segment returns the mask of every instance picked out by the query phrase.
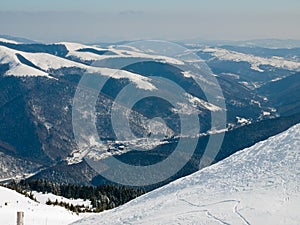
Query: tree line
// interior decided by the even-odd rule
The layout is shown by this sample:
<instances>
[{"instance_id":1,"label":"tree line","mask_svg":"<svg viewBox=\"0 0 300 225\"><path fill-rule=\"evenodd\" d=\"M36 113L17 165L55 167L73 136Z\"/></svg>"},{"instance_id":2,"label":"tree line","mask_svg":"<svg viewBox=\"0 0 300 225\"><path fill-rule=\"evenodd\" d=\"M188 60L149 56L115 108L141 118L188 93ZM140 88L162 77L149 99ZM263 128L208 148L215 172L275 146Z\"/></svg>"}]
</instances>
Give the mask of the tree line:
<instances>
[{"instance_id":1,"label":"tree line","mask_svg":"<svg viewBox=\"0 0 300 225\"><path fill-rule=\"evenodd\" d=\"M77 213L84 212L99 212L119 206L145 193L145 190L141 189L118 185L105 185L94 187L96 186L87 186L71 184L67 184L51 182L43 179L37 179L33 180L22 180L18 182L14 180L7 184L3 186L14 190L27 196L36 201L32 191L35 191L44 193L50 193L70 199L77 199L90 200L92 207L89 207L81 205L75 205L63 202L54 201L48 200L45 204L52 205L56 205L64 207L69 210Z\"/></svg>"}]
</instances>

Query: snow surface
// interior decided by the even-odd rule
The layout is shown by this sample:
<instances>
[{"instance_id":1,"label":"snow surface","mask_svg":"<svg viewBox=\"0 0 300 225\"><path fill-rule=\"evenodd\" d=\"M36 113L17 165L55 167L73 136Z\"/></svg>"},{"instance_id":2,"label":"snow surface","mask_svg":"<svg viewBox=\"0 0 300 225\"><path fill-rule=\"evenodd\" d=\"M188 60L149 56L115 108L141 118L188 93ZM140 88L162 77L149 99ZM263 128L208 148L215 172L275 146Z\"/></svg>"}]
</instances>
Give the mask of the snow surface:
<instances>
[{"instance_id":1,"label":"snow surface","mask_svg":"<svg viewBox=\"0 0 300 225\"><path fill-rule=\"evenodd\" d=\"M6 39L4 38L0 38L0 42L2 42L14 44L20 44L20 43L13 40Z\"/></svg>"},{"instance_id":2,"label":"snow surface","mask_svg":"<svg viewBox=\"0 0 300 225\"><path fill-rule=\"evenodd\" d=\"M6 73L6 75L21 76L42 76L50 78L52 78L45 72L21 63L18 59L16 55L17 54L21 54L21 56L23 52L15 50L2 46L0 46L0 64L9 64L10 68L9 69Z\"/></svg>"},{"instance_id":3,"label":"snow surface","mask_svg":"<svg viewBox=\"0 0 300 225\"><path fill-rule=\"evenodd\" d=\"M71 223L81 218L77 215L68 211L64 208L57 206L50 206L38 203L12 190L0 186L0 225L15 225L17 220L17 211L24 211L24 224L27 225L62 225Z\"/></svg>"},{"instance_id":4,"label":"snow surface","mask_svg":"<svg viewBox=\"0 0 300 225\"><path fill-rule=\"evenodd\" d=\"M205 52L210 53L215 57L216 57L221 60L227 60L231 61L240 62L242 61L247 62L251 64L251 69L255 70L259 72L265 72L258 66L265 65L269 65L273 67L292 70L296 71L300 71L300 62L298 62L287 60L283 58L279 57L266 58L237 52L224 49L220 48L206 48L202 51Z\"/></svg>"},{"instance_id":5,"label":"snow surface","mask_svg":"<svg viewBox=\"0 0 300 225\"><path fill-rule=\"evenodd\" d=\"M104 76L115 78L115 79L126 78L135 83L137 87L142 89L151 90L155 89L154 85L149 82L151 79L145 77L138 74L133 73L122 70L120 70L105 68L95 67L89 66L76 62L49 54L45 53L23 53L25 57L29 60L35 65L41 68L46 71L53 69L59 69L65 67L69 68L73 67L80 68L86 70L86 73L98 73Z\"/></svg>"},{"instance_id":6,"label":"snow surface","mask_svg":"<svg viewBox=\"0 0 300 225\"><path fill-rule=\"evenodd\" d=\"M92 208L91 202L90 200L76 199L70 199L60 196L55 195L51 193L46 193L44 194L40 192L33 191L32 193L36 199L39 203L46 204L47 201L50 200L53 202L54 202L57 200L59 202L63 202L67 203L72 204L75 206L80 206L85 205L83 206Z\"/></svg>"},{"instance_id":7,"label":"snow surface","mask_svg":"<svg viewBox=\"0 0 300 225\"><path fill-rule=\"evenodd\" d=\"M122 70L111 69L107 68L94 67L85 65L77 62L46 53L32 53L19 51L11 49L6 47L0 46L0 64L9 64L10 68L6 73L6 75L17 76L44 76L48 78L53 78L47 73L50 69L71 68L73 67L80 68L86 71L86 73L95 73L100 74L103 76L111 77L117 79L126 78L133 82L138 88L148 90L153 90L157 88L152 84L150 79L141 75ZM20 54L36 66L40 68L41 70L32 67L24 64L19 61L16 54Z\"/></svg>"},{"instance_id":8,"label":"snow surface","mask_svg":"<svg viewBox=\"0 0 300 225\"><path fill-rule=\"evenodd\" d=\"M163 187L142 196L118 208L85 218L74 223L74 225L107 224L290 224L299 224L300 218L300 176L300 124L299 124L282 133L258 143L251 147L238 152L224 160L189 176L182 178Z\"/></svg>"},{"instance_id":9,"label":"snow surface","mask_svg":"<svg viewBox=\"0 0 300 225\"><path fill-rule=\"evenodd\" d=\"M85 45L77 43L65 42L61 42L57 44L61 44L65 45L69 52L68 52L67 56L72 56L80 59L83 60L91 61L102 60L110 58L120 58L118 57L127 58L135 57L138 58L143 58L161 61L162 62L169 63L177 65L182 65L185 63L181 61L170 57L157 55L153 54L149 54L143 53L139 50L137 48L125 45L118 47L121 49L117 49L113 46L109 46L109 47L105 49L94 46ZM95 53L87 52L81 52L77 50L84 49L85 48L91 48L99 51L103 51L107 50L114 53L116 55L112 55L106 54L100 55ZM122 47L125 47L126 49L122 49ZM132 50L125 50L127 49L131 49Z\"/></svg>"},{"instance_id":10,"label":"snow surface","mask_svg":"<svg viewBox=\"0 0 300 225\"><path fill-rule=\"evenodd\" d=\"M242 124L240 125L244 125L251 124L251 120L241 117L238 117L237 115L236 120L237 118L237 123Z\"/></svg>"},{"instance_id":11,"label":"snow surface","mask_svg":"<svg viewBox=\"0 0 300 225\"><path fill-rule=\"evenodd\" d=\"M93 60L101 60L105 58L104 56L90 52L81 52L77 50L88 48L90 49L91 48L99 51L103 51L108 50L94 46L90 46L78 43L68 42L61 42L57 44L60 44L65 45L68 51L67 57L68 56L72 56L78 58L82 60L88 60L86 61Z\"/></svg>"},{"instance_id":12,"label":"snow surface","mask_svg":"<svg viewBox=\"0 0 300 225\"><path fill-rule=\"evenodd\" d=\"M103 50L107 50L105 49L94 46L91 46L78 43L72 42L60 42L56 44L60 44L65 45L65 46L69 52L73 52L79 50L79 49L92 48L96 50L102 51Z\"/></svg>"},{"instance_id":13,"label":"snow surface","mask_svg":"<svg viewBox=\"0 0 300 225\"><path fill-rule=\"evenodd\" d=\"M119 49L115 49L112 45L111 47L110 45L109 50L117 54L117 56L111 55L113 56L105 56L107 59L107 57L111 58L118 57L125 57L123 58L131 57L142 58L156 60L161 62L168 63L176 65L184 65L184 62L180 60L166 56L165 56L154 54L150 51L148 53L150 54L143 53L139 51L132 51Z\"/></svg>"},{"instance_id":14,"label":"snow surface","mask_svg":"<svg viewBox=\"0 0 300 225\"><path fill-rule=\"evenodd\" d=\"M187 93L186 94L186 95L190 103L191 103L195 106L199 106L207 109L213 112L219 111L223 110L221 108L215 105L205 101L199 98L193 96Z\"/></svg>"}]
</instances>

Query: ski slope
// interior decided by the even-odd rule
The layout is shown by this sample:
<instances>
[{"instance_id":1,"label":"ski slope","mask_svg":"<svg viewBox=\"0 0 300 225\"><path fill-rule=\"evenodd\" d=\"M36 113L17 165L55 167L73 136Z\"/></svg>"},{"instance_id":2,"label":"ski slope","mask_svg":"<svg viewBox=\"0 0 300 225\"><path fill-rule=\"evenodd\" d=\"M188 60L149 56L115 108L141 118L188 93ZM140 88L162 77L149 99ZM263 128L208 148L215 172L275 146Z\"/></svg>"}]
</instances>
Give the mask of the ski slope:
<instances>
[{"instance_id":1,"label":"ski slope","mask_svg":"<svg viewBox=\"0 0 300 225\"><path fill-rule=\"evenodd\" d=\"M178 180L138 198L120 207L77 221L73 225L108 224L290 224L299 224L300 218L300 153L300 124L299 124L282 133L258 143L251 147L243 150L216 164L191 175Z\"/></svg>"}]
</instances>

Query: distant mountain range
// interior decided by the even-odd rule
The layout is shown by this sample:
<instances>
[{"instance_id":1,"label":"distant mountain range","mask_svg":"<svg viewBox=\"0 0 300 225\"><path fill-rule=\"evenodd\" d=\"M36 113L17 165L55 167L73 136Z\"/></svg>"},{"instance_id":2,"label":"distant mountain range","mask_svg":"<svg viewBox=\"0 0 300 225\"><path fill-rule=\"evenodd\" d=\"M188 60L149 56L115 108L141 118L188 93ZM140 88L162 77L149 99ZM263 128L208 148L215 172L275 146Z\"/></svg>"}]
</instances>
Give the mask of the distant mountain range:
<instances>
[{"instance_id":1,"label":"distant mountain range","mask_svg":"<svg viewBox=\"0 0 300 225\"><path fill-rule=\"evenodd\" d=\"M181 42L183 43L187 43L191 45L196 45L223 46L228 45L232 46L249 47L255 47L253 48L259 47L273 49L277 49L284 48L288 49L295 48L299 48L300 46L300 40L288 39L261 39L243 40L239 41L221 40L203 40L196 39L192 40L186 40Z\"/></svg>"},{"instance_id":2,"label":"distant mountain range","mask_svg":"<svg viewBox=\"0 0 300 225\"><path fill-rule=\"evenodd\" d=\"M107 81L98 96L95 108L95 112L91 113L83 108L77 111L82 117L96 117L96 126L101 142L89 133L81 137L81 143L86 151L95 150L98 158L114 157L133 165L148 165L156 163L168 157L181 139L187 142L197 139L195 152L186 165L176 174L168 180L148 189L199 170L199 161L203 153L209 137L224 134L225 138L217 157L207 160L216 162L243 148L254 144L286 129L300 121L300 99L299 92L300 48L283 48L273 49L251 46L192 45L188 43L184 43L186 53L200 57L209 68L221 88L226 107L209 102L209 96L222 99L222 96L215 96L214 87L201 72L187 70L189 61L180 60L176 54L167 56L135 48L125 42L118 46L108 45L99 46L65 42L51 44L35 43L28 40L11 38L7 36L0 36L0 152L1 156L0 179L26 178L30 179L41 178L59 182L97 185L109 182L90 167L85 158L85 153L76 143L72 118L74 114L73 102L79 82L87 74L95 77L95 83L99 77ZM168 87L160 80L153 79L156 77L163 78L179 86L184 92L173 106L160 98L146 98L136 104L131 108L117 102L118 97L123 89L129 84L153 97L157 91L165 96L172 96L174 90ZM121 110L121 116L129 116L130 128L135 137L119 141L111 120L111 112L114 106ZM176 112L178 105L183 115L197 114L201 125L195 132L192 125L187 125L190 130L186 135L182 135L180 120ZM211 127L212 112L224 112L227 118L225 127ZM197 88L197 78L205 83L205 91ZM136 151L135 147L152 148L152 144L155 148L149 151ZM164 121L154 120L159 117Z\"/></svg>"}]
</instances>

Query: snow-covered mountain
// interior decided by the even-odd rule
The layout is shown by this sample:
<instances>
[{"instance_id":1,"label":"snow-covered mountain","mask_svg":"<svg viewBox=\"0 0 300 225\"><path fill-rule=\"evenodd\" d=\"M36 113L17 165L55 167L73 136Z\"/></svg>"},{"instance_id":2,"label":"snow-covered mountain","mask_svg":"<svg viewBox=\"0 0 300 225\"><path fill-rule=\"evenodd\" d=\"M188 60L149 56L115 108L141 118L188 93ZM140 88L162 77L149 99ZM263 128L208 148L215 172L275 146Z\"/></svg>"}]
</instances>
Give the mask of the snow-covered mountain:
<instances>
[{"instance_id":1,"label":"snow-covered mountain","mask_svg":"<svg viewBox=\"0 0 300 225\"><path fill-rule=\"evenodd\" d=\"M210 67L216 74L235 80L251 89L255 89L263 86L268 83L280 80L292 75L300 70L300 64L299 60L300 56L300 48L290 49L273 49L249 47L227 46L221 46L219 47L203 47L199 49L193 49L197 54L206 59L206 61Z\"/></svg>"},{"instance_id":2,"label":"snow-covered mountain","mask_svg":"<svg viewBox=\"0 0 300 225\"><path fill-rule=\"evenodd\" d=\"M273 50L241 49L225 46L198 48L185 48L181 56L176 53L164 55L147 48L141 49L124 42L121 46L109 45L97 46L66 42L51 44L36 43L18 39L11 39L7 36L0 36L0 122L1 180L31 175L43 168L34 178L51 179L56 182L77 182L81 184L102 184L95 178L96 172L88 166L84 159L86 152L97 152L98 158L115 156L135 164L142 162L152 164L167 158L180 138L190 138L190 140L201 137L193 158L179 177L198 170L198 160L202 154L209 135L225 134L225 143L218 160L228 156L237 150L253 144L285 129L298 122L298 115L300 111L299 96L295 95L299 89L297 82L297 49L293 49ZM96 137L87 132L81 138L83 148L79 148L73 134L74 130L72 117L74 98L79 82L85 74L91 74L107 81L99 94L95 110L89 110L79 107L77 111L84 119L96 118L96 128L101 140L100 145ZM175 92L179 96L175 104L155 98L144 98L131 108L115 101L118 95L131 84L139 91L145 91L149 97L161 92L165 96L173 96ZM112 106L128 118L132 135L127 140L117 140L116 132L124 129L114 129L111 118ZM190 63L205 63L213 70L208 69L210 77L216 79L222 91L222 95L215 93L216 84L203 75L205 71L189 68ZM194 114L199 118L200 126L193 127L193 123L186 123L188 133L181 134L179 112L187 117ZM228 118L221 128L212 127L211 116L220 112ZM183 90L178 92L155 77L163 78L179 86ZM285 89L275 94L274 89L283 82ZM193 60L189 57L195 53L204 59ZM159 49L163 53L170 50L163 44ZM135 151L135 147L147 149L143 153ZM200 89L196 82L197 79L204 84ZM83 103L91 95L85 93ZM207 101L212 97L217 99L214 103ZM253 65L264 71L253 70ZM270 119L270 123L264 127L265 121ZM139 96L137 91L130 96ZM268 57L274 53L277 58ZM281 116L295 116L295 117L281 118ZM13 167L13 161L20 169ZM225 104L219 104L224 98ZM241 142L241 136L245 141Z\"/></svg>"},{"instance_id":3,"label":"snow-covered mountain","mask_svg":"<svg viewBox=\"0 0 300 225\"><path fill-rule=\"evenodd\" d=\"M29 41L0 35L0 181L23 178L29 180L40 178L57 183L67 183L85 185L102 185L110 182L98 174L87 162L86 154L97 160L116 158L121 161L134 166L153 165L169 157L180 141L187 143L197 143L193 155L186 156L186 148L181 149L182 157L188 161L178 173L161 183L144 187L150 190L199 170L199 161L203 155L209 138L224 136L223 143L217 156L206 156L205 161L217 162L238 151L285 130L300 122L299 69L300 49L273 49L253 47L209 45L189 46L179 53L174 50L174 44L166 45L165 41L158 46L151 42L148 46L134 45L124 42L120 45L107 44L93 45L65 42L50 44L36 43ZM197 212L195 218L205 218L213 223L217 219L225 221L242 221L245 211L244 224L248 218L249 210L240 208L249 202L255 204L246 197L247 191L259 195L263 189L273 182L276 186L282 180L275 178L267 184L260 182L268 166L277 171L272 163L266 164L261 171L251 171L247 165L256 158L249 151L243 160L236 160L237 167L226 166L230 159L198 174L201 178L186 178L162 189L162 194L150 194L151 204L167 205L171 208L176 204L181 208L187 208L180 214L184 219L193 209ZM140 100L132 107L117 101L120 94L124 94L128 87L135 87L130 96L141 96L145 93L151 97ZM74 136L74 111L80 115L79 120L85 125L86 120L94 122L97 131L92 134L83 126L78 126L81 133L79 143ZM91 81L92 87L83 93L79 107L74 107L74 97L80 83L86 75L93 77ZM191 197L180 200L187 192L179 192L180 186L192 186L192 184L212 200L204 199L203 195L194 198L195 193L190 190ZM115 129L111 112L116 109L120 111L120 115L128 118L129 129L124 129L123 123ZM212 125L212 115L222 113L228 118L221 127ZM94 108L82 108L99 86L103 87L98 94ZM199 119L199 126L194 123L181 123L179 113L185 118L193 115ZM244 169L250 177L246 188L239 179L244 179L237 170ZM154 98L158 92L163 96L179 96L172 104L163 98ZM208 204L223 208L229 207L227 212L209 208ZM147 214L137 210L133 222ZM171 190L178 192L178 199L174 203L165 198L171 197L175 200L177 195ZM270 192L279 196L278 189L270 188ZM208 184L209 190L200 183L203 179ZM116 135L120 131L125 131L124 138ZM183 124L188 132L181 134L181 128ZM177 92L171 84L176 84L181 89ZM264 165L259 160L253 168ZM225 191L228 195L218 195L218 191ZM219 85L222 92L217 93L215 88ZM147 180L147 176L140 176L140 180ZM257 155L263 159L268 154ZM252 176L259 175L257 182ZM208 100L212 98L216 98L215 103ZM152 212L147 202L147 211ZM224 168L223 172L214 171ZM119 208L120 213L126 208ZM166 86L163 80L169 81ZM199 88L198 82L204 85ZM233 208L235 213L229 213ZM164 189L171 195L165 194ZM213 182L220 182L216 186ZM233 194L240 194L240 198ZM148 151L139 151L140 148Z\"/></svg>"},{"instance_id":4,"label":"snow-covered mountain","mask_svg":"<svg viewBox=\"0 0 300 225\"><path fill-rule=\"evenodd\" d=\"M228 61L240 62L242 61L247 62L251 65L251 69L255 70L259 72L264 72L264 70L260 68L260 66L267 65L269 65L276 68L282 68L290 70L299 71L300 71L300 62L289 60L287 60L281 57L275 56L274 56L270 58L255 56L250 54L246 54L225 49L219 48L206 48L202 51L206 53L211 53L212 55L213 56L221 60Z\"/></svg>"},{"instance_id":5,"label":"snow-covered mountain","mask_svg":"<svg viewBox=\"0 0 300 225\"><path fill-rule=\"evenodd\" d=\"M291 224L299 224L300 218L299 212L300 208L300 181L299 177L300 165L300 123L284 132L236 153L228 158L220 162L184 178L178 180L138 198L120 207L84 219L74 223L74 225L107 224Z\"/></svg>"}]
</instances>

